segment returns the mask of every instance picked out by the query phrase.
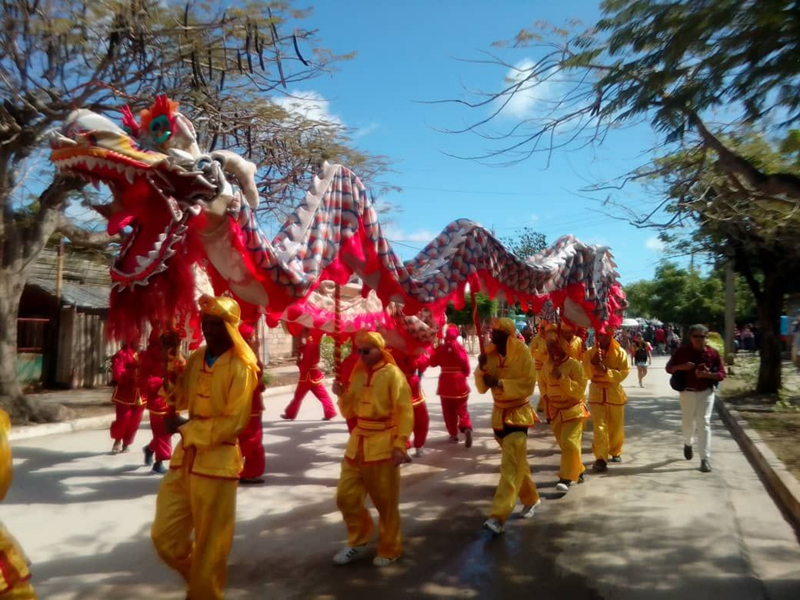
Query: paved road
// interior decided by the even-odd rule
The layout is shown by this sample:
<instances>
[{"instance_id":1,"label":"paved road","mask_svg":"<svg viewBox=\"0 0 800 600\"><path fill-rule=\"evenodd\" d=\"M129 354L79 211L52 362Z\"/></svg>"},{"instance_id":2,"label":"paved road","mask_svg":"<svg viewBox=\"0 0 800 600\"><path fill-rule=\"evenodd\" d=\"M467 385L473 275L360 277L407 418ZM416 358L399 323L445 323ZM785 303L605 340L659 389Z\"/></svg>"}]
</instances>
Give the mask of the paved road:
<instances>
[{"instance_id":1,"label":"paved road","mask_svg":"<svg viewBox=\"0 0 800 600\"><path fill-rule=\"evenodd\" d=\"M357 599L362 598L651 598L800 598L800 548L797 537L720 421L714 419L714 474L699 473L697 461L683 461L677 398L668 386L660 358L642 390L629 382L627 441L623 462L604 475L592 476L562 499L553 494L559 453L546 426L532 432L529 455L535 479L546 501L533 520L510 522L505 535L495 540L480 528L496 483L499 455L489 430L490 400L474 394L470 404L478 433L472 450L447 442L437 401L429 403L433 423L426 456L403 468L402 507L406 554L400 562L379 572L366 561L343 568L333 567L329 561L344 539L344 530L333 497L347 430L340 419L323 424L319 404L309 396L296 423L284 423L277 418L289 396L268 397L264 423L269 482L261 488L240 488L236 536L229 569L229 598ZM179 578L159 563L149 541L149 531L159 479L139 464L139 452L112 457L106 454L111 443L106 432L93 431L21 441L15 445L15 481L0 511L0 517L23 545L34 562L34 581L43 599L183 598ZM434 398L436 370L423 379L427 395ZM585 463L590 464L591 434L584 436ZM150 439L144 427L135 447Z\"/></svg>"}]
</instances>

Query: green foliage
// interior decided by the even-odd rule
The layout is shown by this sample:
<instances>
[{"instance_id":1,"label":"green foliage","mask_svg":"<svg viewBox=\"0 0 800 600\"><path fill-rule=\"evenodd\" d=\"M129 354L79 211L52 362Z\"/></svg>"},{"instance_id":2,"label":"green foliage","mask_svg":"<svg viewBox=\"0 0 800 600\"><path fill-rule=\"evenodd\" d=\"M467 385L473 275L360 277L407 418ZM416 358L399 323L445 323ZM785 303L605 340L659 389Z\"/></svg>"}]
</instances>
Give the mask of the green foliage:
<instances>
[{"instance_id":1,"label":"green foliage","mask_svg":"<svg viewBox=\"0 0 800 600\"><path fill-rule=\"evenodd\" d=\"M467 294L465 298L465 307L461 310L456 310L452 303L447 307L446 312L448 322L458 325L472 325L473 323L471 295ZM487 321L497 314L498 305L496 301L491 299L485 294L478 292L476 295L476 300L479 319L483 323Z\"/></svg>"},{"instance_id":2,"label":"green foliage","mask_svg":"<svg viewBox=\"0 0 800 600\"><path fill-rule=\"evenodd\" d=\"M626 286L625 290L629 305L626 314L634 317L657 318L665 322L674 323L686 326L696 323L701 323L721 327L724 321L725 302L724 297L724 272L715 271L705 277L697 271L681 268L671 263L666 263L658 267L653 280L642 280ZM736 278L736 314L738 322L754 320L755 302L752 294L742 278Z\"/></svg>"},{"instance_id":3,"label":"green foliage","mask_svg":"<svg viewBox=\"0 0 800 600\"><path fill-rule=\"evenodd\" d=\"M335 367L334 356L335 344L332 337L327 335L323 337L320 347L320 355L324 370L328 374L333 374ZM351 354L352 350L352 344L351 340L347 340L341 347L341 359L343 360Z\"/></svg>"},{"instance_id":4,"label":"green foliage","mask_svg":"<svg viewBox=\"0 0 800 600\"><path fill-rule=\"evenodd\" d=\"M507 249L521 259L524 260L542 251L547 247L546 238L544 234L537 232L531 227L526 226L517 230L513 236L504 238L501 241Z\"/></svg>"},{"instance_id":5,"label":"green foliage","mask_svg":"<svg viewBox=\"0 0 800 600\"><path fill-rule=\"evenodd\" d=\"M270 383L272 378L270 374L266 371L264 371L262 375L262 381L265 386L269 386Z\"/></svg>"}]
</instances>

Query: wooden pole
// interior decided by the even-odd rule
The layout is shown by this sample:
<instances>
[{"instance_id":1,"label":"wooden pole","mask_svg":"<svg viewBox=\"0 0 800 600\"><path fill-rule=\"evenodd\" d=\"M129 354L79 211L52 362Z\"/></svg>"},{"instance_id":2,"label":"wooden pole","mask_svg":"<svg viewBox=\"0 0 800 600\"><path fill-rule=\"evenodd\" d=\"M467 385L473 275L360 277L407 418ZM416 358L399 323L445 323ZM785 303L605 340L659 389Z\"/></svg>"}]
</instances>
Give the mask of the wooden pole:
<instances>
[{"instance_id":1,"label":"wooden pole","mask_svg":"<svg viewBox=\"0 0 800 600\"><path fill-rule=\"evenodd\" d=\"M334 334L334 341L335 345L334 350L334 366L335 382L341 383L341 347L342 343L341 336L341 309L340 305L341 299L341 293L340 284L336 282L335 286L334 299L335 303Z\"/></svg>"},{"instance_id":2,"label":"wooden pole","mask_svg":"<svg viewBox=\"0 0 800 600\"><path fill-rule=\"evenodd\" d=\"M728 364L733 364L734 358L734 338L735 316L735 276L733 266L733 258L729 257L726 263L726 286L725 331L725 359Z\"/></svg>"},{"instance_id":3,"label":"wooden pole","mask_svg":"<svg viewBox=\"0 0 800 600\"><path fill-rule=\"evenodd\" d=\"M483 354L485 349L485 345L482 333L482 329L478 312L475 290L470 286L470 292L472 307L472 314L474 326L476 327L476 334L478 337L480 353Z\"/></svg>"}]
</instances>

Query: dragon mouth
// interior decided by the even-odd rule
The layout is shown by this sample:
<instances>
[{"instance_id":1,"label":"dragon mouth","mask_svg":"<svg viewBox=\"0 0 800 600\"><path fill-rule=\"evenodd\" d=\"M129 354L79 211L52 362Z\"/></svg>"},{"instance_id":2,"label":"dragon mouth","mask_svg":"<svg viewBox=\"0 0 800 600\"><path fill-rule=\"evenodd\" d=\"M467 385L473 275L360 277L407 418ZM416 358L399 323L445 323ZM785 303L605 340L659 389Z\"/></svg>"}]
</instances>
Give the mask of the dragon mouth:
<instances>
[{"instance_id":1,"label":"dragon mouth","mask_svg":"<svg viewBox=\"0 0 800 600\"><path fill-rule=\"evenodd\" d=\"M128 135L109 120L87 111L77 111L65 124L64 133L54 133L51 137L51 161L59 172L82 178L99 189L100 183L106 184L112 193L114 201L94 208L107 219L107 230L110 235L122 234L123 240L118 255L111 268L112 289L121 290L131 287L149 285L151 277L167 270L167 263L176 254L187 233L187 221L202 210L198 203L183 210L174 197L162 190L170 187L163 173L181 169L170 164L167 155L138 148Z\"/></svg>"}]
</instances>

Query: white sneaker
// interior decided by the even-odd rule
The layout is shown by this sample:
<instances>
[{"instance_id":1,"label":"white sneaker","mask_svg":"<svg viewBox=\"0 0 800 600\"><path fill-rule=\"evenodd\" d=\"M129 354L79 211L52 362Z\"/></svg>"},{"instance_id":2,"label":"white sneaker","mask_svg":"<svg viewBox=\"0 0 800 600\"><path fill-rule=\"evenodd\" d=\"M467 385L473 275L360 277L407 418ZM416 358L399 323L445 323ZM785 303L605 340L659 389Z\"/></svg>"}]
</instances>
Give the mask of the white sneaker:
<instances>
[{"instance_id":1,"label":"white sneaker","mask_svg":"<svg viewBox=\"0 0 800 600\"><path fill-rule=\"evenodd\" d=\"M556 491L564 493L567 493L569 490L569 485L563 481L559 481L555 487Z\"/></svg>"},{"instance_id":2,"label":"white sneaker","mask_svg":"<svg viewBox=\"0 0 800 600\"><path fill-rule=\"evenodd\" d=\"M489 518L483 525L484 528L490 531L495 535L501 535L504 531L504 527L502 523L498 519L494 518Z\"/></svg>"},{"instance_id":3,"label":"white sneaker","mask_svg":"<svg viewBox=\"0 0 800 600\"><path fill-rule=\"evenodd\" d=\"M418 458L422 456L423 454L423 449L421 448L417 448L416 447L414 456Z\"/></svg>"},{"instance_id":4,"label":"white sneaker","mask_svg":"<svg viewBox=\"0 0 800 600\"><path fill-rule=\"evenodd\" d=\"M541 504L541 498L533 505L524 505L522 509L519 514L521 518L526 519L533 517L535 513L535 509Z\"/></svg>"},{"instance_id":5,"label":"white sneaker","mask_svg":"<svg viewBox=\"0 0 800 600\"><path fill-rule=\"evenodd\" d=\"M391 558L380 556L376 556L373 560L373 566L378 567L385 567L390 565L394 563L400 557Z\"/></svg>"},{"instance_id":6,"label":"white sneaker","mask_svg":"<svg viewBox=\"0 0 800 600\"><path fill-rule=\"evenodd\" d=\"M345 565L351 562L363 554L367 548L366 544L355 547L346 546L333 557L333 562L338 565Z\"/></svg>"}]
</instances>

